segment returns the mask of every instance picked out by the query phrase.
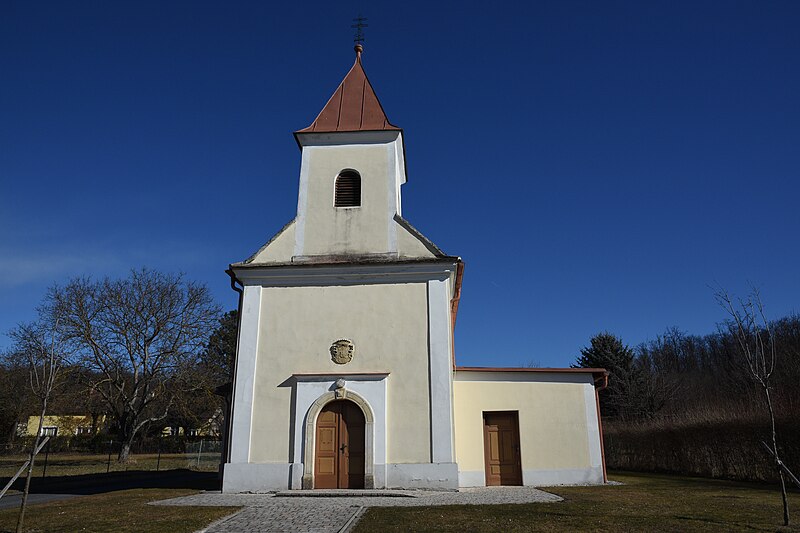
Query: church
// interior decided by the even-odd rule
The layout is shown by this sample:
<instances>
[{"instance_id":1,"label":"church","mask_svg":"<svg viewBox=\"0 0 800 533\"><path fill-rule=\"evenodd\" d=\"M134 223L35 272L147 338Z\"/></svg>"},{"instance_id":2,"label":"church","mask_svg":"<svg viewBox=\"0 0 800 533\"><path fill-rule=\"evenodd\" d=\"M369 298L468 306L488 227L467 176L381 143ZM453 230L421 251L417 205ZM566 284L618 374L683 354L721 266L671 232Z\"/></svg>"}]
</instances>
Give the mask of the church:
<instances>
[{"instance_id":1,"label":"church","mask_svg":"<svg viewBox=\"0 0 800 533\"><path fill-rule=\"evenodd\" d=\"M401 188L406 182L406 155L403 130L389 121L362 66L362 46L357 44L355 63L311 125L293 133L300 149L299 188L296 217L248 259L230 265L231 286L240 294L240 322L226 450L222 467L223 492L261 492L292 489L437 489L501 485L599 484L606 481L597 391L606 385L607 373L602 369L457 367L453 336L465 270L461 257L445 254L402 216Z\"/></svg>"}]
</instances>

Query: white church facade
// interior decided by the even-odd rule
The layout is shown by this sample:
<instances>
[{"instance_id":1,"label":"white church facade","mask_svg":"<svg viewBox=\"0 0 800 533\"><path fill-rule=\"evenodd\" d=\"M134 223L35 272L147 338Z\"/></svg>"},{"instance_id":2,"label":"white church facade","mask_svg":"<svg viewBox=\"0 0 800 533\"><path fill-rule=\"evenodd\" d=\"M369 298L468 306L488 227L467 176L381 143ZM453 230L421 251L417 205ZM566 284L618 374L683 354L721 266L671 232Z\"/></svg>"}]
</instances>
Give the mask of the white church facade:
<instances>
[{"instance_id":1,"label":"white church facade","mask_svg":"<svg viewBox=\"0 0 800 533\"><path fill-rule=\"evenodd\" d=\"M297 216L248 260L230 265L231 284L240 291L240 323L223 480L223 492L257 492L292 489L345 488L409 488L442 489L490 485L544 485L605 482L605 476L597 389L604 386L607 374L601 369L464 368L456 366L453 337L464 268L461 258L445 254L402 217L400 188L406 181L403 131L389 122L362 68L359 45L355 63L312 125L294 133L301 152Z\"/></svg>"}]
</instances>

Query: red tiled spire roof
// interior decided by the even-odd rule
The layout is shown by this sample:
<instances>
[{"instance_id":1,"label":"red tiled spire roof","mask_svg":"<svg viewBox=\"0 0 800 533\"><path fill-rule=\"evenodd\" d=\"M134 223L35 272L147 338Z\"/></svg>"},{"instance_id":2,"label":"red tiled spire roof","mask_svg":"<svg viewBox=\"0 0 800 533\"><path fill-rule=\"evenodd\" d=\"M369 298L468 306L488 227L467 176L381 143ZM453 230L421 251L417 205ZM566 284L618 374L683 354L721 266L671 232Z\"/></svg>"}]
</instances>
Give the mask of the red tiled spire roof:
<instances>
[{"instance_id":1,"label":"red tiled spire roof","mask_svg":"<svg viewBox=\"0 0 800 533\"><path fill-rule=\"evenodd\" d=\"M362 67L361 59L362 45L356 45L356 61L325 106L311 125L295 133L390 130L401 130L390 123Z\"/></svg>"}]
</instances>

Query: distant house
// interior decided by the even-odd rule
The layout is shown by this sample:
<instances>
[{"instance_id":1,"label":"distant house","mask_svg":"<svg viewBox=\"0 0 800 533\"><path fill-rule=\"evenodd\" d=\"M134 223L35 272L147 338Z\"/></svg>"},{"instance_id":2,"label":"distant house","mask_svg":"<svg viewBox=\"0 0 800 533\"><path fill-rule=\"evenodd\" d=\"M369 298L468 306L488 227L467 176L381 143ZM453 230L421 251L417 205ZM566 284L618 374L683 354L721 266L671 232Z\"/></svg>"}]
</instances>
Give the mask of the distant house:
<instances>
[{"instance_id":1,"label":"distant house","mask_svg":"<svg viewBox=\"0 0 800 533\"><path fill-rule=\"evenodd\" d=\"M94 435L104 428L106 419L105 415L94 417L90 415L46 415L44 419L41 432L42 436L73 436ZM18 425L17 432L19 436L36 436L37 429L39 426L40 416L29 416L27 422Z\"/></svg>"},{"instance_id":2,"label":"distant house","mask_svg":"<svg viewBox=\"0 0 800 533\"><path fill-rule=\"evenodd\" d=\"M199 437L217 437L221 436L222 419L223 415L222 410L218 409L211 417L198 427L187 428L182 426L164 426L161 433L162 437L178 436Z\"/></svg>"},{"instance_id":3,"label":"distant house","mask_svg":"<svg viewBox=\"0 0 800 533\"><path fill-rule=\"evenodd\" d=\"M161 437L187 436L189 437L204 436L218 436L218 433L206 428L186 428L182 426L166 426L162 428Z\"/></svg>"}]
</instances>

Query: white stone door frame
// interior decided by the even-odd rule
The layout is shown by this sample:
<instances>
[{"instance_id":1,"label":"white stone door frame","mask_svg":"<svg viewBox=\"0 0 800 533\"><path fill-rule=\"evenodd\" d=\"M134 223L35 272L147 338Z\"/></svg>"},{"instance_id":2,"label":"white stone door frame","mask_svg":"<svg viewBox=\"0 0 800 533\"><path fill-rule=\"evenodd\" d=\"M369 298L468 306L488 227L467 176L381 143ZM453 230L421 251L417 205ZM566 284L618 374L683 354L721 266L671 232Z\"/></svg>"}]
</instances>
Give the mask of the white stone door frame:
<instances>
[{"instance_id":1,"label":"white stone door frame","mask_svg":"<svg viewBox=\"0 0 800 533\"><path fill-rule=\"evenodd\" d=\"M352 375L295 375L296 383L296 404L294 416L295 430L294 462L302 458L303 472L301 484L302 489L310 489L314 487L314 457L317 419L325 405L338 400L349 400L359 406L365 417L365 472L364 487L368 489L385 486L386 436L386 380L388 373Z\"/></svg>"},{"instance_id":2,"label":"white stone door frame","mask_svg":"<svg viewBox=\"0 0 800 533\"><path fill-rule=\"evenodd\" d=\"M312 404L307 417L305 432L304 474L302 480L302 489L314 489L314 456L317 419L324 406L334 401L345 400L355 403L362 410L365 420L365 444L364 489L374 489L374 416L368 403L356 393L345 391L341 393L333 390L321 396Z\"/></svg>"}]
</instances>

